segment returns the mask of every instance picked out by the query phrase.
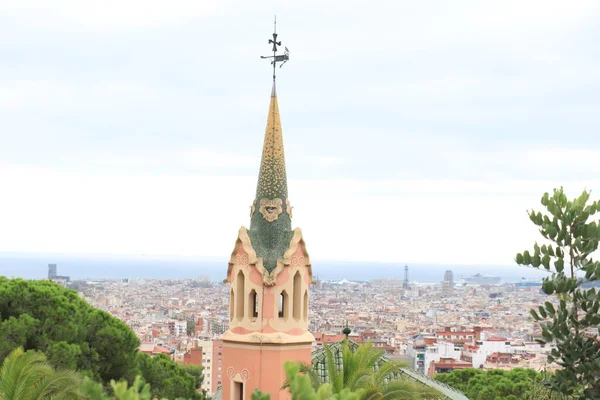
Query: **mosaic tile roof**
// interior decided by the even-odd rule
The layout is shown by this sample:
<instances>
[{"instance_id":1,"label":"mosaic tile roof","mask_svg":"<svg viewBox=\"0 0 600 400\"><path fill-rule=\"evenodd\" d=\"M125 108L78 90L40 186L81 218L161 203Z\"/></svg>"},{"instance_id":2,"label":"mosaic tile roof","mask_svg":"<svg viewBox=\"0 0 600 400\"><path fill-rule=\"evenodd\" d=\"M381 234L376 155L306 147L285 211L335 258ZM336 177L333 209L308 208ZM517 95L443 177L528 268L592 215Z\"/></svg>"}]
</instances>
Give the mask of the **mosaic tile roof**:
<instances>
[{"instance_id":1,"label":"mosaic tile roof","mask_svg":"<svg viewBox=\"0 0 600 400\"><path fill-rule=\"evenodd\" d=\"M253 204L249 234L252 245L258 256L263 259L263 265L268 271L272 271L277 265L277 260L282 257L288 248L293 235L291 227L291 217L286 206L288 198L287 178L286 173L283 140L275 83L273 83L262 155L255 200ZM274 207L276 215L267 219L264 208L275 204L284 205L280 207ZM279 198L280 201L268 202Z\"/></svg>"}]
</instances>

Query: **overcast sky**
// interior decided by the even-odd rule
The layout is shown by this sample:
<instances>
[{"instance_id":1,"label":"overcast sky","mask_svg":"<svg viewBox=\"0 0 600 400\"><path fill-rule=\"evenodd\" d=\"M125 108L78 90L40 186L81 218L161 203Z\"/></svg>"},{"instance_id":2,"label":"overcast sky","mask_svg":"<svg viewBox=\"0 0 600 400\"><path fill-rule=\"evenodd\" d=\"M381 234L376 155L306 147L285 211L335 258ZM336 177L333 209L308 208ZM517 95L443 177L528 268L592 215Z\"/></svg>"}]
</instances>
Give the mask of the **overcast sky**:
<instances>
[{"instance_id":1,"label":"overcast sky","mask_svg":"<svg viewBox=\"0 0 600 400\"><path fill-rule=\"evenodd\" d=\"M37 252L182 255L228 258L240 226L249 224L249 206L253 200L271 87L270 65L258 56L268 54L273 15L277 13L279 37L291 52L291 60L278 73L278 91L295 225L302 228L312 260L349 260L512 265L515 253L529 247L538 236L525 211L539 207L540 195L562 184L572 196L587 188L600 198L600 1L359 1L155 1L151 0L51 1L8 0L0 2L0 252Z\"/></svg>"}]
</instances>

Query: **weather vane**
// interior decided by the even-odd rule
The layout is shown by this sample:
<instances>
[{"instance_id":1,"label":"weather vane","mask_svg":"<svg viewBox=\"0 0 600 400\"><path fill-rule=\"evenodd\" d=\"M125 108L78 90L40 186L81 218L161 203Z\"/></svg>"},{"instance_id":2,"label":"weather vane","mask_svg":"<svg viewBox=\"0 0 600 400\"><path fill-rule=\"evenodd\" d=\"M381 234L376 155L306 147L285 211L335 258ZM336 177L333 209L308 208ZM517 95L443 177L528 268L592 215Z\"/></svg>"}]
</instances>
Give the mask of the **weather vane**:
<instances>
[{"instance_id":1,"label":"weather vane","mask_svg":"<svg viewBox=\"0 0 600 400\"><path fill-rule=\"evenodd\" d=\"M275 82L276 74L276 67L278 62L281 62L280 69L289 59L289 50L284 45L284 53L277 56L278 46L281 46L281 41L277 41L276 24L276 18L275 16L273 39L269 39L268 43L273 45L272 49L273 53L273 56L261 56L262 59L272 59L271 63L273 66L273 79Z\"/></svg>"}]
</instances>

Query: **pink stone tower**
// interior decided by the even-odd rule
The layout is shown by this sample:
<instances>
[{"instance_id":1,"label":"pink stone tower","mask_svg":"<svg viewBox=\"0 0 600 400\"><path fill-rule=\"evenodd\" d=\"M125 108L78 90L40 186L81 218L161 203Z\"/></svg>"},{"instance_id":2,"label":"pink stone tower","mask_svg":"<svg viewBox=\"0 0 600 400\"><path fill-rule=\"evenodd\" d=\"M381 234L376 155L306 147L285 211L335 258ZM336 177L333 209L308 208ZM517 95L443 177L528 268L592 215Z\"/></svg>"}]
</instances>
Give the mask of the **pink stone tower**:
<instances>
[{"instance_id":1,"label":"pink stone tower","mask_svg":"<svg viewBox=\"0 0 600 400\"><path fill-rule=\"evenodd\" d=\"M251 207L251 229L241 227L230 259L225 282L230 284L229 328L223 336L223 400L249 400L255 388L270 394L271 400L288 399L289 392L280 390L285 380L283 365L288 360L311 363L311 347L314 337L308 330L309 289L312 282L312 269L300 228L291 229L292 208L287 197L287 183L281 125L274 81L273 83L256 196Z\"/></svg>"}]
</instances>

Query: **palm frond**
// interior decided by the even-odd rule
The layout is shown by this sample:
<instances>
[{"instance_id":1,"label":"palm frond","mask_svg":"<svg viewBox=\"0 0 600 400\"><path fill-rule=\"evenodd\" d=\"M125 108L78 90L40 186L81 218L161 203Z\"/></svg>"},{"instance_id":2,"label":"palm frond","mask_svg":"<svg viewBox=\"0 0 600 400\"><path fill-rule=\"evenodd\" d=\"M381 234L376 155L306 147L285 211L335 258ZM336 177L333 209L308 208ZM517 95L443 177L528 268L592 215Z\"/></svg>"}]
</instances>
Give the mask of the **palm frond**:
<instances>
[{"instance_id":1,"label":"palm frond","mask_svg":"<svg viewBox=\"0 0 600 400\"><path fill-rule=\"evenodd\" d=\"M298 365L300 369L298 373L308 376L315 391L316 392L319 388L323 382L312 365L303 362L299 362ZM290 389L290 383L287 377L282 387L281 386L281 390Z\"/></svg>"},{"instance_id":2,"label":"palm frond","mask_svg":"<svg viewBox=\"0 0 600 400\"><path fill-rule=\"evenodd\" d=\"M406 377L402 369L407 367L405 363L395 360L389 360L384 357L384 351L373 348L373 344L368 342L358 346L346 339L340 345L324 346L324 356L318 359L318 365L324 365L325 370L334 395L340 395L341 391L345 390L358 395L359 400L436 400L444 397L435 389Z\"/></svg>"},{"instance_id":3,"label":"palm frond","mask_svg":"<svg viewBox=\"0 0 600 400\"><path fill-rule=\"evenodd\" d=\"M426 400L437 399L441 398L441 393L434 389L406 378L398 378L383 386L382 388L383 396L383 400L417 400L421 399Z\"/></svg>"},{"instance_id":4,"label":"palm frond","mask_svg":"<svg viewBox=\"0 0 600 400\"><path fill-rule=\"evenodd\" d=\"M11 352L4 361L0 379L0 391L5 398L26 399L31 398L31 393L38 381L51 374L53 370L47 362L44 354L33 351L24 352L22 348L17 348Z\"/></svg>"},{"instance_id":5,"label":"palm frond","mask_svg":"<svg viewBox=\"0 0 600 400\"><path fill-rule=\"evenodd\" d=\"M333 393L339 393L343 388L343 370L340 370L337 365L334 354L331 349L328 345L324 345L326 365L329 379L329 383L331 384Z\"/></svg>"},{"instance_id":6,"label":"palm frond","mask_svg":"<svg viewBox=\"0 0 600 400\"><path fill-rule=\"evenodd\" d=\"M22 348L17 348L6 357L0 370L0 399L23 400L41 400L62 399L71 400L80 399L79 387L81 383L81 377L75 371L56 371L49 365L44 354L36 351L24 352Z\"/></svg>"},{"instance_id":7,"label":"palm frond","mask_svg":"<svg viewBox=\"0 0 600 400\"><path fill-rule=\"evenodd\" d=\"M57 371L46 377L38 383L33 392L31 398L33 400L42 400L51 399L55 397L76 397L80 394L79 390L82 380L79 374L73 371L65 370Z\"/></svg>"},{"instance_id":8,"label":"palm frond","mask_svg":"<svg viewBox=\"0 0 600 400\"><path fill-rule=\"evenodd\" d=\"M373 385L371 383L372 379L371 378L373 373L372 369L368 368L360 367L360 366L348 371L348 378L346 379L345 386L346 387L353 391L360 388L365 388Z\"/></svg>"},{"instance_id":9,"label":"palm frond","mask_svg":"<svg viewBox=\"0 0 600 400\"><path fill-rule=\"evenodd\" d=\"M391 360L380 364L377 370L373 375L374 382L379 385L383 385L388 381L393 380L397 375L401 373L402 368L406 367L405 363L400 362L395 360Z\"/></svg>"},{"instance_id":10,"label":"palm frond","mask_svg":"<svg viewBox=\"0 0 600 400\"><path fill-rule=\"evenodd\" d=\"M378 390L375 388L371 388L373 389L365 390L361 396L361 400L381 400L382 398L382 393Z\"/></svg>"}]
</instances>

